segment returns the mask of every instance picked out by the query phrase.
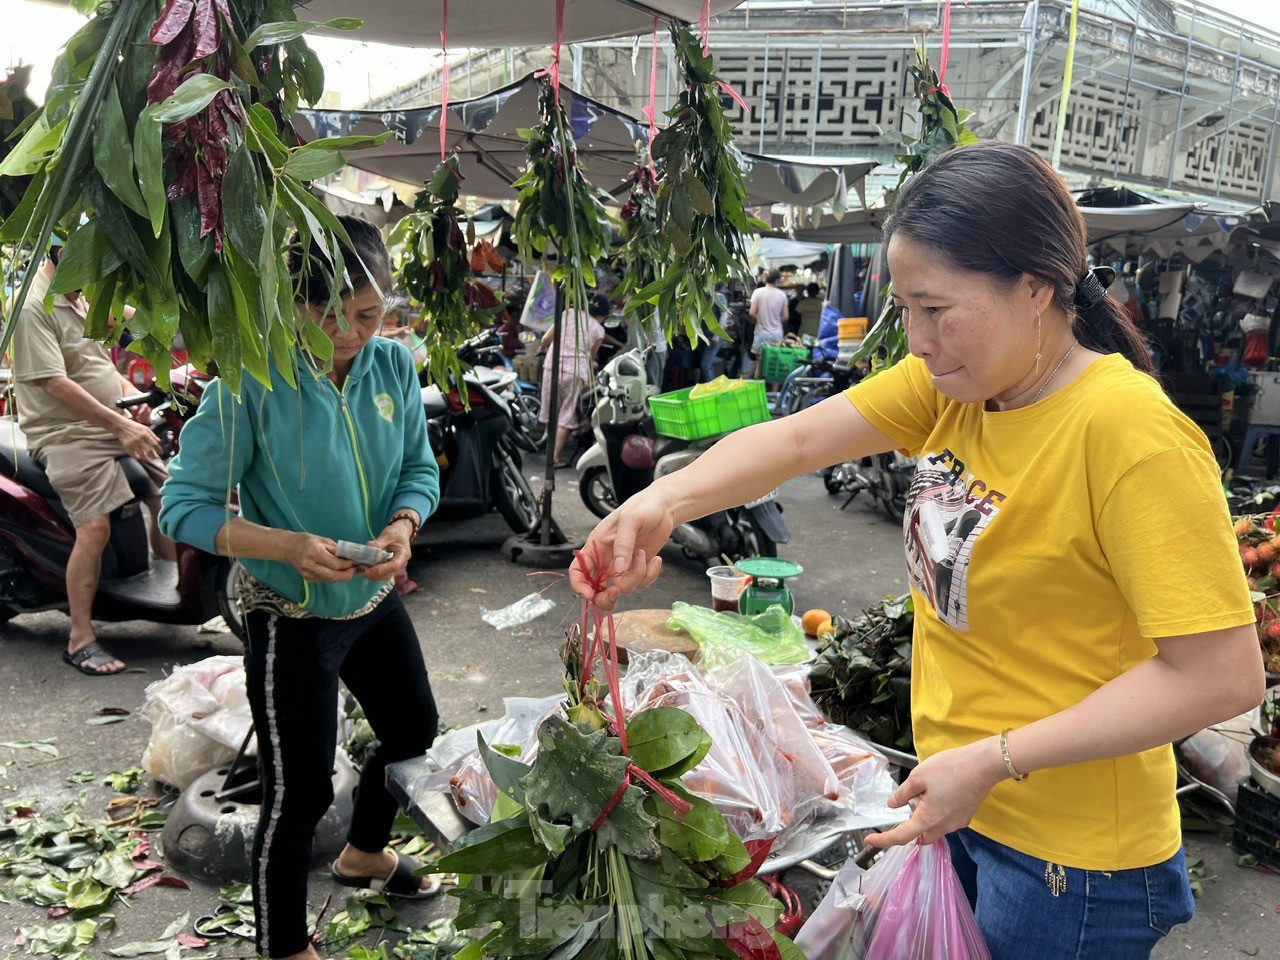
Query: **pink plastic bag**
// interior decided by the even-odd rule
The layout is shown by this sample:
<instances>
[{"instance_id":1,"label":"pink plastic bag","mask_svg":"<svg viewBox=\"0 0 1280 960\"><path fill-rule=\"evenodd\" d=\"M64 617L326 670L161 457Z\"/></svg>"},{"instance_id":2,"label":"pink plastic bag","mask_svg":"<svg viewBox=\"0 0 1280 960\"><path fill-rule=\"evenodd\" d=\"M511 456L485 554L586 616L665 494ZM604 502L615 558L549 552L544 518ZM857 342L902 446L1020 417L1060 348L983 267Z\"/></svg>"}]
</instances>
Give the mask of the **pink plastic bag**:
<instances>
[{"instance_id":1,"label":"pink plastic bag","mask_svg":"<svg viewBox=\"0 0 1280 960\"><path fill-rule=\"evenodd\" d=\"M947 841L942 840L925 846L916 842L908 846L905 858L884 856L872 866L865 879L864 890L884 888L883 900L873 904L868 895L869 907L878 906L879 911L874 920L867 916L870 940L865 953L866 960L990 960L990 955L972 910L952 865ZM882 883L891 870L892 875L886 888Z\"/></svg>"}]
</instances>

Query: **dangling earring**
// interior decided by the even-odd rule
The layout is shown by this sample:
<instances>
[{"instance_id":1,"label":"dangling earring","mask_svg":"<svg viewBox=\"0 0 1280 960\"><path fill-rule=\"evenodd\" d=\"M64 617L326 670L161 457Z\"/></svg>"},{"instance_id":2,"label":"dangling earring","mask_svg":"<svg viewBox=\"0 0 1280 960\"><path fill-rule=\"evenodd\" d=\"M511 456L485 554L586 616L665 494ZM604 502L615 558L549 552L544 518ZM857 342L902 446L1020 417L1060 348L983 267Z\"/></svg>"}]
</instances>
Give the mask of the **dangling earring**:
<instances>
[{"instance_id":1,"label":"dangling earring","mask_svg":"<svg viewBox=\"0 0 1280 960\"><path fill-rule=\"evenodd\" d=\"M1037 308L1037 348L1035 356L1036 366L1036 375L1039 375L1042 356L1041 350L1042 344L1042 319L1040 311Z\"/></svg>"}]
</instances>

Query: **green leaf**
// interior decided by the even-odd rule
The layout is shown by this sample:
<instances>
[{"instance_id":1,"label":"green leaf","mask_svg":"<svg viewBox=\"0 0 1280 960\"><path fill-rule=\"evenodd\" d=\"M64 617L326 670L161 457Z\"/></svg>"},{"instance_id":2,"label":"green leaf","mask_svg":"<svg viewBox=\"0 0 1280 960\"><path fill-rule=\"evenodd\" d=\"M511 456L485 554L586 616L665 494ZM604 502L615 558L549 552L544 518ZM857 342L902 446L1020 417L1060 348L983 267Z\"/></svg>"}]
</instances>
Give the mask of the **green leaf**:
<instances>
[{"instance_id":1,"label":"green leaf","mask_svg":"<svg viewBox=\"0 0 1280 960\"><path fill-rule=\"evenodd\" d=\"M83 770L74 773L66 778L68 783L81 783L92 782L95 776L93 772L88 770Z\"/></svg>"},{"instance_id":2,"label":"green leaf","mask_svg":"<svg viewBox=\"0 0 1280 960\"><path fill-rule=\"evenodd\" d=\"M108 725L118 723L128 719L124 716L116 715L110 715L106 716L99 716L90 718L85 721L85 725Z\"/></svg>"},{"instance_id":3,"label":"green leaf","mask_svg":"<svg viewBox=\"0 0 1280 960\"><path fill-rule=\"evenodd\" d=\"M144 217L148 217L148 210L135 178L133 153L130 148L131 141L116 84L108 83L99 112L93 139L93 162L104 182L125 206Z\"/></svg>"},{"instance_id":4,"label":"green leaf","mask_svg":"<svg viewBox=\"0 0 1280 960\"><path fill-rule=\"evenodd\" d=\"M532 766L507 756L485 744L482 734L477 732L478 752L500 793L506 794L517 803L523 806L525 802L525 791L520 781L530 772Z\"/></svg>"},{"instance_id":5,"label":"green leaf","mask_svg":"<svg viewBox=\"0 0 1280 960\"><path fill-rule=\"evenodd\" d=\"M160 237L164 222L167 202L163 168L162 135L162 125L155 117L156 108L148 105L139 116L134 129L133 148L133 161L136 165L138 182L146 208L145 215L150 219L154 237Z\"/></svg>"},{"instance_id":6,"label":"green leaf","mask_svg":"<svg viewBox=\"0 0 1280 960\"><path fill-rule=\"evenodd\" d=\"M250 151L242 142L231 153L222 184L222 197L223 219L228 239L246 261L256 263L260 255L268 225L260 196L260 178Z\"/></svg>"},{"instance_id":7,"label":"green leaf","mask_svg":"<svg viewBox=\"0 0 1280 960\"><path fill-rule=\"evenodd\" d=\"M155 109L155 117L162 122L171 124L190 118L205 109L220 91L231 89L231 84L210 74L202 73L190 76L165 100Z\"/></svg>"},{"instance_id":8,"label":"green leaf","mask_svg":"<svg viewBox=\"0 0 1280 960\"><path fill-rule=\"evenodd\" d=\"M91 218L76 229L67 239L49 288L51 294L63 294L83 289L112 271L104 269L104 262L114 265L113 269L120 265L120 258L112 252L108 254L110 245L98 218Z\"/></svg>"},{"instance_id":9,"label":"green leaf","mask_svg":"<svg viewBox=\"0 0 1280 960\"><path fill-rule=\"evenodd\" d=\"M114 892L111 888L104 887L92 879L82 877L75 880L68 886L65 901L67 906L73 910L84 910L104 906L111 900Z\"/></svg>"},{"instance_id":10,"label":"green leaf","mask_svg":"<svg viewBox=\"0 0 1280 960\"><path fill-rule=\"evenodd\" d=\"M44 740L24 742L16 741L10 741L0 742L0 746L7 747L14 749L32 749L55 758L60 755L57 747L53 745L55 738L49 738Z\"/></svg>"},{"instance_id":11,"label":"green leaf","mask_svg":"<svg viewBox=\"0 0 1280 960\"><path fill-rule=\"evenodd\" d=\"M758 879L753 878L726 889L717 890L714 895L715 899L732 904L756 919L767 928L772 928L783 914L783 906Z\"/></svg>"},{"instance_id":12,"label":"green leaf","mask_svg":"<svg viewBox=\"0 0 1280 960\"><path fill-rule=\"evenodd\" d=\"M461 839L455 851L441 858L432 872L450 872L469 875L482 874L488 875L532 869L544 865L548 858L547 850L535 836L527 819L517 818L509 820L495 821L473 830Z\"/></svg>"},{"instance_id":13,"label":"green leaf","mask_svg":"<svg viewBox=\"0 0 1280 960\"><path fill-rule=\"evenodd\" d=\"M49 156L59 143L66 128L66 118L50 127L48 112L42 111L20 140L0 162L0 177L16 177L30 175L43 168Z\"/></svg>"},{"instance_id":14,"label":"green leaf","mask_svg":"<svg viewBox=\"0 0 1280 960\"><path fill-rule=\"evenodd\" d=\"M706 216L710 217L715 215L715 205L711 194L699 178L692 171L688 171L680 178L680 188L685 192L689 203L695 211Z\"/></svg>"},{"instance_id":15,"label":"green leaf","mask_svg":"<svg viewBox=\"0 0 1280 960\"><path fill-rule=\"evenodd\" d=\"M275 118L263 103L255 103L248 111L249 128L254 136L251 145L266 156L273 167L278 169L283 166L288 156L288 149L278 136Z\"/></svg>"},{"instance_id":16,"label":"green leaf","mask_svg":"<svg viewBox=\"0 0 1280 960\"><path fill-rule=\"evenodd\" d=\"M341 151L381 146L391 137L391 130L375 135L369 135L328 137L311 141L305 145L304 149L332 151Z\"/></svg>"},{"instance_id":17,"label":"green leaf","mask_svg":"<svg viewBox=\"0 0 1280 960\"><path fill-rule=\"evenodd\" d=\"M653 796L649 801L649 808L658 818L658 835L661 843L687 862L710 862L725 852L730 846L730 833L723 816L710 802L677 786L674 790L692 804L692 809L681 816L659 798Z\"/></svg>"},{"instance_id":18,"label":"green leaf","mask_svg":"<svg viewBox=\"0 0 1280 960\"><path fill-rule=\"evenodd\" d=\"M239 324L234 296L226 269L220 262L214 260L208 273L207 294L207 310L213 334L213 352L218 365L219 375L234 395L238 396L242 369L242 359Z\"/></svg>"},{"instance_id":19,"label":"green leaf","mask_svg":"<svg viewBox=\"0 0 1280 960\"><path fill-rule=\"evenodd\" d=\"M539 751L531 771L523 781L528 805L551 822L572 821L575 834L589 830L614 799L631 762L621 755L619 742L602 731L592 731L588 734L559 716L553 715L544 721L538 731ZM656 822L643 809L644 791L630 784L596 832L600 846L616 845L622 853L641 859L657 859L660 853L655 833Z\"/></svg>"},{"instance_id":20,"label":"green leaf","mask_svg":"<svg viewBox=\"0 0 1280 960\"><path fill-rule=\"evenodd\" d=\"M284 173L300 181L318 180L334 172L343 166L345 162L343 155L339 152L320 149L312 149L312 144L292 150L284 167Z\"/></svg>"},{"instance_id":21,"label":"green leaf","mask_svg":"<svg viewBox=\"0 0 1280 960\"><path fill-rule=\"evenodd\" d=\"M674 707L658 707L635 715L627 724L627 740L632 762L658 779L673 779L681 776L698 765L706 755L712 744L711 738L692 716L685 711Z\"/></svg>"},{"instance_id":22,"label":"green leaf","mask_svg":"<svg viewBox=\"0 0 1280 960\"><path fill-rule=\"evenodd\" d=\"M262 24L251 33L245 42L244 47L247 52L263 45L278 45L294 40L322 27L351 31L356 30L363 26L364 20L348 17L338 17L325 22L311 21L285 21Z\"/></svg>"}]
</instances>

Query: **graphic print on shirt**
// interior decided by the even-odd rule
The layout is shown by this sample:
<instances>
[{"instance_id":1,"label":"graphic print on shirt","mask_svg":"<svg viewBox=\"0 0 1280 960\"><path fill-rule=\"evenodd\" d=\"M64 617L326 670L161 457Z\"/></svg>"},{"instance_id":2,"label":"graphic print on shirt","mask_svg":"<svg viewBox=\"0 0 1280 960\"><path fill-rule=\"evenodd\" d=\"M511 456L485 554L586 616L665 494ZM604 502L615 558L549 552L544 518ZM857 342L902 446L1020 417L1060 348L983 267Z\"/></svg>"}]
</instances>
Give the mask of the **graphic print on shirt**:
<instances>
[{"instance_id":1,"label":"graphic print on shirt","mask_svg":"<svg viewBox=\"0 0 1280 960\"><path fill-rule=\"evenodd\" d=\"M969 563L977 538L999 512L1006 495L994 489L968 471L964 462L948 448L939 453L926 453L921 456L907 496L907 507L904 517L904 540L912 585L927 597L942 621L957 631L967 631L969 626L967 595Z\"/></svg>"}]
</instances>

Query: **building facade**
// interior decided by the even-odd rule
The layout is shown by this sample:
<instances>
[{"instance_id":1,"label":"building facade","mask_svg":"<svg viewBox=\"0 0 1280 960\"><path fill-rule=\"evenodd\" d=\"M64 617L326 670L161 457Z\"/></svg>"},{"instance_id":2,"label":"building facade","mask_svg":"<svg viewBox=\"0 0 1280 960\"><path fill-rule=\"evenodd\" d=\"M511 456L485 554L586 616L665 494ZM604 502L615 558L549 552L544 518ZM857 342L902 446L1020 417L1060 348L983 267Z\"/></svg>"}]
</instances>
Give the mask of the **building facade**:
<instances>
[{"instance_id":1,"label":"building facade","mask_svg":"<svg viewBox=\"0 0 1280 960\"><path fill-rule=\"evenodd\" d=\"M1280 194L1280 165L1275 162L1280 103L1280 35L1186 0L1082 0L1077 24L1072 81L1058 164L1063 172L1078 182L1120 181L1156 190L1253 205ZM907 68L914 60L914 44L924 41L934 65L939 61L943 4L932 0L750 0L730 14L713 20L711 43L720 74L744 96L747 110L726 101L743 146L767 154L892 158L881 131L912 131L914 108ZM976 112L971 124L983 137L1019 141L1053 156L1069 39L1070 0L974 0L953 4L946 84L958 106ZM597 100L638 117L655 87L658 110L665 110L677 93L668 41L659 34L655 68L652 36L570 46L561 69L566 83ZM479 96L546 65L547 49L476 51L453 67L452 98ZM441 77L436 71L368 104L368 109L399 109L439 102Z\"/></svg>"}]
</instances>

